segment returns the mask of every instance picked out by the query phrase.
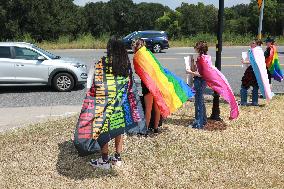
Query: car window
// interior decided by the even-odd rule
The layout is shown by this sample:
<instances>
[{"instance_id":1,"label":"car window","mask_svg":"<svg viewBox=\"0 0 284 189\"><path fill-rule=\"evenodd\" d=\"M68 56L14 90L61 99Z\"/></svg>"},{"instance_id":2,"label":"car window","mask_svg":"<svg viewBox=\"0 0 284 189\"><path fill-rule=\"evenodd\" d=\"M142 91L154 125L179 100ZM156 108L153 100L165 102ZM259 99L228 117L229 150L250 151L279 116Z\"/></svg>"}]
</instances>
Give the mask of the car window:
<instances>
[{"instance_id":1,"label":"car window","mask_svg":"<svg viewBox=\"0 0 284 189\"><path fill-rule=\"evenodd\" d=\"M160 37L164 36L160 33L143 33L142 38L149 38Z\"/></svg>"},{"instance_id":2,"label":"car window","mask_svg":"<svg viewBox=\"0 0 284 189\"><path fill-rule=\"evenodd\" d=\"M53 54L36 46L37 45L33 45L33 48L42 53L49 57L49 58L54 59L59 59L62 57Z\"/></svg>"},{"instance_id":3,"label":"car window","mask_svg":"<svg viewBox=\"0 0 284 189\"><path fill-rule=\"evenodd\" d=\"M0 47L0 58L11 58L11 56L10 47Z\"/></svg>"},{"instance_id":4,"label":"car window","mask_svg":"<svg viewBox=\"0 0 284 189\"><path fill-rule=\"evenodd\" d=\"M38 56L39 56L41 55L36 52L30 49L25 48L15 47L15 59L19 59L32 60L37 60Z\"/></svg>"}]
</instances>

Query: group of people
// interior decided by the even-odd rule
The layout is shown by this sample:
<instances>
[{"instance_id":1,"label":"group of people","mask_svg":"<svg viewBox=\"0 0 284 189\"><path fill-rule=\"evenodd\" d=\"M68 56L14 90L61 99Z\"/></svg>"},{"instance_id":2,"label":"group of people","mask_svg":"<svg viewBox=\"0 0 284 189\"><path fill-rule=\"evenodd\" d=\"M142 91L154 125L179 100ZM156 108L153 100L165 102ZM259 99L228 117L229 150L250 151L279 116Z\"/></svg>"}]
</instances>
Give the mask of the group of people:
<instances>
[{"instance_id":1,"label":"group of people","mask_svg":"<svg viewBox=\"0 0 284 189\"><path fill-rule=\"evenodd\" d=\"M264 53L261 47L263 43L261 40L257 39L250 43L250 48L248 52L248 57L246 60L242 59L242 63L245 65L246 69L241 81L242 81L240 93L241 95L241 99L240 106L248 106L248 89L252 86L252 101L251 106L257 106L259 105L258 101L259 97L259 89L262 97L269 101L274 95L272 91L272 87L271 82L272 78L280 82L283 80L283 73L280 67L278 58L277 51L275 44L275 39L268 37L265 41L266 45L266 49Z\"/></svg>"},{"instance_id":2,"label":"group of people","mask_svg":"<svg viewBox=\"0 0 284 189\"><path fill-rule=\"evenodd\" d=\"M74 143L80 155L85 155L92 154L96 149L96 145L100 145L101 157L90 161L90 164L95 168L109 169L112 165L120 166L122 161L121 155L124 133L137 134L149 134L149 132L158 133L158 128L161 117L166 117L175 111L191 98L195 96L195 121L188 126L192 128L202 129L207 122L206 110L204 102L204 91L207 85L225 99L229 104L231 109L230 114L230 119L234 119L238 117L239 113L238 105L232 90L224 75L212 65L211 57L208 54L208 47L206 41L201 41L197 42L194 48L198 56L194 63L196 69L186 69L186 72L194 77L194 89L190 88L183 80L179 78L162 66L152 53L146 47L145 41L141 39L134 40L132 44L132 49L134 53L133 64L134 70L141 80L142 93L145 106L143 110L137 90L130 61L126 50L122 41L113 36L109 41L107 47L107 55L103 57L97 62L89 75L88 91L85 98L74 136ZM245 104L248 86L254 86L254 96L259 88L254 81L249 80L246 84L246 78L243 78L241 93L242 95L242 104ZM112 139L115 139L115 153L113 157L109 156L108 142ZM153 130L150 130L150 122L152 116L153 121ZM252 68L248 68L246 76L252 73ZM257 104L256 95L253 99L255 105ZM257 48L252 44L251 48Z\"/></svg>"}]
</instances>

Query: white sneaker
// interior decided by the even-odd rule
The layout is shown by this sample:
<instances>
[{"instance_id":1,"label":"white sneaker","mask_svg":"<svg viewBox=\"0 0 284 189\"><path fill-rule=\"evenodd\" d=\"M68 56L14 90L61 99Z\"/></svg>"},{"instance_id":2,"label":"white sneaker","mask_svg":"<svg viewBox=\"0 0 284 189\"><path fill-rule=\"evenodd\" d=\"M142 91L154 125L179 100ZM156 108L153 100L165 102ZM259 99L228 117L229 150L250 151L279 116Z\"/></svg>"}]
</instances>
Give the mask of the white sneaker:
<instances>
[{"instance_id":1,"label":"white sneaker","mask_svg":"<svg viewBox=\"0 0 284 189\"><path fill-rule=\"evenodd\" d=\"M115 157L111 157L111 161L112 165L119 167L123 164L122 163L121 157L117 158Z\"/></svg>"},{"instance_id":2,"label":"white sneaker","mask_svg":"<svg viewBox=\"0 0 284 189\"><path fill-rule=\"evenodd\" d=\"M275 93L273 92L271 92L271 96L274 97L275 95Z\"/></svg>"},{"instance_id":3,"label":"white sneaker","mask_svg":"<svg viewBox=\"0 0 284 189\"><path fill-rule=\"evenodd\" d=\"M93 159L91 159L90 164L93 168L97 168L107 170L111 168L111 164L109 160L107 161L105 161L101 158L95 160Z\"/></svg>"}]
</instances>

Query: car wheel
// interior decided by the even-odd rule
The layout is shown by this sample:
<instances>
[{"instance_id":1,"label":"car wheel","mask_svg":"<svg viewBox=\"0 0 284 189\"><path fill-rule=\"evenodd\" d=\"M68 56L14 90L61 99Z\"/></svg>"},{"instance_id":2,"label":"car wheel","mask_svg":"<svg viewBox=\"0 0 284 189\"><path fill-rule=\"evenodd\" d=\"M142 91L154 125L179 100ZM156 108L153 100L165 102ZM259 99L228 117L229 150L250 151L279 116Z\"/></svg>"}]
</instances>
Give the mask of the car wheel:
<instances>
[{"instance_id":1,"label":"car wheel","mask_svg":"<svg viewBox=\"0 0 284 189\"><path fill-rule=\"evenodd\" d=\"M160 53L161 51L161 45L159 44L155 44L153 47L153 52L156 53Z\"/></svg>"},{"instance_id":2,"label":"car wheel","mask_svg":"<svg viewBox=\"0 0 284 189\"><path fill-rule=\"evenodd\" d=\"M74 79L71 74L65 73L60 73L56 75L53 79L53 86L57 91L62 92L71 91L71 89L73 89L75 82L74 84Z\"/></svg>"}]
</instances>

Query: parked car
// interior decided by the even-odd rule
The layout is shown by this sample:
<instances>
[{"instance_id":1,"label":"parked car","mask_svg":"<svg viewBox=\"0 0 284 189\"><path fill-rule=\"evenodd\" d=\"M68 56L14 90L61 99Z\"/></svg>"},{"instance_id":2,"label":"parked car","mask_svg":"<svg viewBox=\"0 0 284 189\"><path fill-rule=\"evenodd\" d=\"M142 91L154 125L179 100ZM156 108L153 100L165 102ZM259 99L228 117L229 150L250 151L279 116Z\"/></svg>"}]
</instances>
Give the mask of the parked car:
<instances>
[{"instance_id":1,"label":"parked car","mask_svg":"<svg viewBox=\"0 0 284 189\"><path fill-rule=\"evenodd\" d=\"M132 41L138 38L144 39L146 43L148 49L149 49L155 53L157 53L161 52L161 50L170 48L169 47L169 45L167 33L163 31L154 31L151 30L147 31L136 31L130 34L123 38L123 41L127 49L131 49L131 45Z\"/></svg>"},{"instance_id":2,"label":"parked car","mask_svg":"<svg viewBox=\"0 0 284 189\"><path fill-rule=\"evenodd\" d=\"M0 84L11 85L27 85L44 84L49 85L53 87L58 91L64 92L65 91L70 91L74 86L79 85L86 83L87 77L87 66L77 61L64 59L40 48L33 44L21 42L0 42Z\"/></svg>"}]
</instances>

